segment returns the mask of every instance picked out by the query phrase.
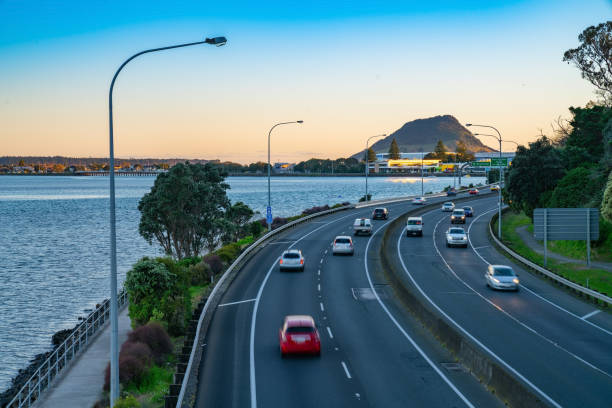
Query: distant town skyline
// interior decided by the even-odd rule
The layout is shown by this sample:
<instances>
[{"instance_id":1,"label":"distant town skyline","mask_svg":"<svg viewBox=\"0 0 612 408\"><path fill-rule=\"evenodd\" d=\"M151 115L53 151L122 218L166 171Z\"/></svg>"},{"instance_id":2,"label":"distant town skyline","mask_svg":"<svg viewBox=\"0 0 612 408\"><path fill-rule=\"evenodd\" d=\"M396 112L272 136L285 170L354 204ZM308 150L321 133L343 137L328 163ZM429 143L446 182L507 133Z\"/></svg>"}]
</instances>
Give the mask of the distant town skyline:
<instances>
[{"instance_id":1,"label":"distant town skyline","mask_svg":"<svg viewBox=\"0 0 612 408\"><path fill-rule=\"evenodd\" d=\"M194 158L249 163L266 160L267 131L277 122L302 119L304 124L278 127L272 137L272 162L297 162L313 158L344 158L364 148L367 136L395 131L410 120L446 114L454 115L460 121L495 125L507 139L526 144L541 133L552 134L550 125L558 116L569 117L568 106L583 106L597 96L575 66L562 62L563 51L577 46L580 31L611 18L612 4L608 1L470 1L459 3L448 0L433 2L347 2L332 6L320 0L294 6L285 2L208 4L185 1L172 3L118 2L83 3L74 1L55 3L8 0L0 2L0 61L0 156L43 156L104 157L108 155L108 87L114 71L129 56L144 49L199 40L206 36L227 35L227 47L196 47L145 56L129 65L118 80L115 91L115 137L117 157ZM481 138L482 142L494 148L492 140Z\"/></svg>"}]
</instances>

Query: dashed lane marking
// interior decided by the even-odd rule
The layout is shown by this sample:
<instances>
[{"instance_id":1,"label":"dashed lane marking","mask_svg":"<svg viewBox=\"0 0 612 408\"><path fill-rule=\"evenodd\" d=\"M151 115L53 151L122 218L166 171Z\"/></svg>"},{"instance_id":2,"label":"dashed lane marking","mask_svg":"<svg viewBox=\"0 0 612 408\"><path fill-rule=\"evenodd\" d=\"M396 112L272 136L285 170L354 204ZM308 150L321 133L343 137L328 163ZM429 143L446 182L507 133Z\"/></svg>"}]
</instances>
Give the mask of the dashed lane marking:
<instances>
[{"instance_id":1,"label":"dashed lane marking","mask_svg":"<svg viewBox=\"0 0 612 408\"><path fill-rule=\"evenodd\" d=\"M327 331L330 338L332 339L334 338L330 328L331 327L327 326Z\"/></svg>"},{"instance_id":2,"label":"dashed lane marking","mask_svg":"<svg viewBox=\"0 0 612 408\"><path fill-rule=\"evenodd\" d=\"M341 364L343 368L348 379L350 379L352 378L348 369L344 361L342 361Z\"/></svg>"},{"instance_id":3,"label":"dashed lane marking","mask_svg":"<svg viewBox=\"0 0 612 408\"><path fill-rule=\"evenodd\" d=\"M252 299L244 300L240 301L230 302L218 305L218 307L223 307L233 305L250 302L254 302L256 299L254 298Z\"/></svg>"},{"instance_id":4,"label":"dashed lane marking","mask_svg":"<svg viewBox=\"0 0 612 408\"><path fill-rule=\"evenodd\" d=\"M581 317L581 319L585 320L601 312L601 310L597 309L599 310L595 310Z\"/></svg>"}]
</instances>

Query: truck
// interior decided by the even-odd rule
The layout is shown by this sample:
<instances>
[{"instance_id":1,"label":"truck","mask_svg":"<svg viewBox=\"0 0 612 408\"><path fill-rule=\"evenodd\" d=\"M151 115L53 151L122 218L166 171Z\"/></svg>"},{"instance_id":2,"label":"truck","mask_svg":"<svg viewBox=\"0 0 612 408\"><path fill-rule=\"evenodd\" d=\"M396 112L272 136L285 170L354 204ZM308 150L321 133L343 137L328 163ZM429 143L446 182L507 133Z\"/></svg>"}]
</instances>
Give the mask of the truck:
<instances>
[{"instance_id":1,"label":"truck","mask_svg":"<svg viewBox=\"0 0 612 408\"><path fill-rule=\"evenodd\" d=\"M354 235L364 234L369 235L373 234L372 233L372 224L370 219L366 218L357 218L354 222L353 227L354 231Z\"/></svg>"}]
</instances>

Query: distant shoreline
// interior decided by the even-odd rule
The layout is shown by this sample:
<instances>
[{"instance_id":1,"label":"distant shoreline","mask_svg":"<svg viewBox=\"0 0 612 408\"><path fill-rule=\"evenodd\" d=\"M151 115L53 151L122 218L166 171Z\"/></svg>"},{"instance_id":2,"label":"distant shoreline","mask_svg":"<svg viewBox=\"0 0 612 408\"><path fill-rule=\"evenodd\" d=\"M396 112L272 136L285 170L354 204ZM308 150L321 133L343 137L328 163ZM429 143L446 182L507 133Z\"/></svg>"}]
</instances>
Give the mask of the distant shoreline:
<instances>
[{"instance_id":1,"label":"distant shoreline","mask_svg":"<svg viewBox=\"0 0 612 408\"><path fill-rule=\"evenodd\" d=\"M272 174L271 177L364 177L364 174L360 173L309 173L305 174L291 173L281 174ZM0 176L52 176L62 177L66 176L75 177L107 177L106 175L102 176L91 176L69 173L55 173L33 174L9 174L0 174ZM420 175L399 173L380 173L376 174L369 174L368 178L379 177L393 177L420 178ZM267 174L237 173L228 173L228 177L267 177ZM116 176L120 174L120 177L157 177L152 175L142 175L137 173L131 174L129 173L115 173ZM424 178L433 177L453 177L453 174L443 173L435 173L430 175L424 176ZM484 177L484 175L467 175L465 174L460 177Z\"/></svg>"}]
</instances>

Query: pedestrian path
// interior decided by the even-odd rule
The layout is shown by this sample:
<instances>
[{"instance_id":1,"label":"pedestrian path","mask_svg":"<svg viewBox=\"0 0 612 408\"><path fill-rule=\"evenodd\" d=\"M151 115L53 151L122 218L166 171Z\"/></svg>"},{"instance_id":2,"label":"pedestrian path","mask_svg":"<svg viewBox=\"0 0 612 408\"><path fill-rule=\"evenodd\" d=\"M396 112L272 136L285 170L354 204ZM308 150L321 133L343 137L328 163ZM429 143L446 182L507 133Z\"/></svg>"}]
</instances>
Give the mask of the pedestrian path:
<instances>
[{"instance_id":1,"label":"pedestrian path","mask_svg":"<svg viewBox=\"0 0 612 408\"><path fill-rule=\"evenodd\" d=\"M544 255L544 247L542 243L534 238L532 234L527 229L528 226L523 226L516 228L516 232L526 245L539 254ZM568 263L581 264L586 266L587 262L583 260L571 258L548 250L547 257L564 263ZM612 272L612 263L608 262L595 261L591 261L591 268L602 269Z\"/></svg>"},{"instance_id":2,"label":"pedestrian path","mask_svg":"<svg viewBox=\"0 0 612 408\"><path fill-rule=\"evenodd\" d=\"M72 364L65 373L58 377L51 387L43 396L37 406L45 408L90 408L100 399L104 382L104 371L110 359L110 338L111 328L109 323L88 347ZM118 333L120 346L127 338L127 334L131 329L127 306L118 315Z\"/></svg>"}]
</instances>

